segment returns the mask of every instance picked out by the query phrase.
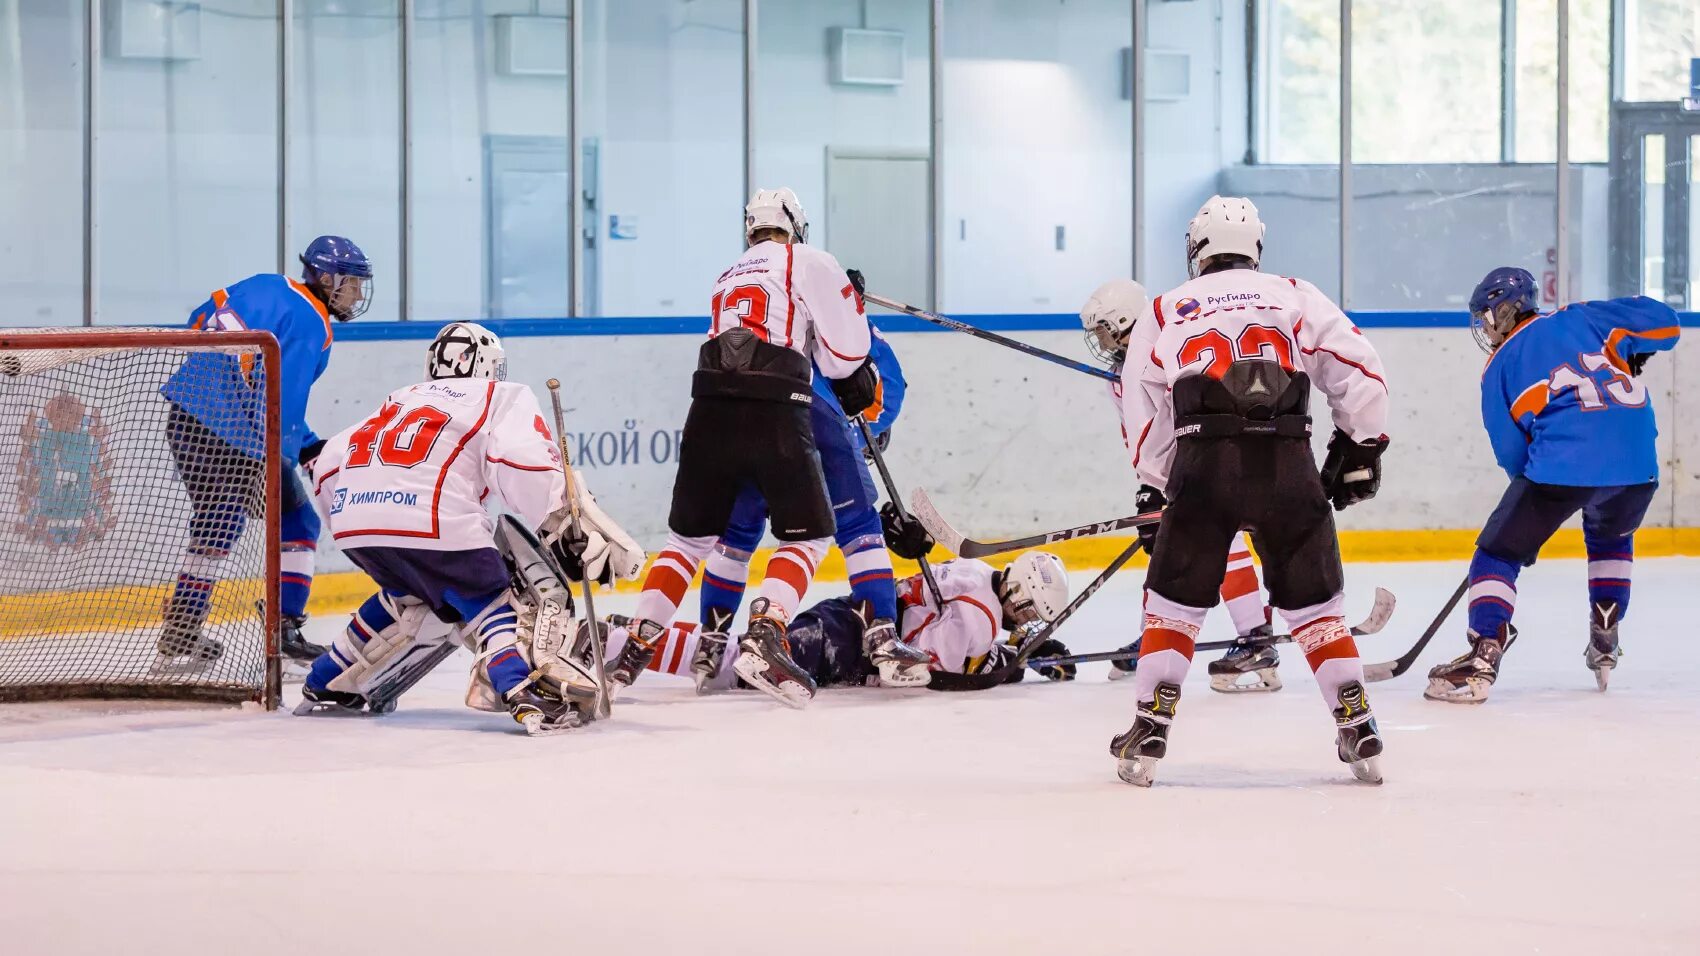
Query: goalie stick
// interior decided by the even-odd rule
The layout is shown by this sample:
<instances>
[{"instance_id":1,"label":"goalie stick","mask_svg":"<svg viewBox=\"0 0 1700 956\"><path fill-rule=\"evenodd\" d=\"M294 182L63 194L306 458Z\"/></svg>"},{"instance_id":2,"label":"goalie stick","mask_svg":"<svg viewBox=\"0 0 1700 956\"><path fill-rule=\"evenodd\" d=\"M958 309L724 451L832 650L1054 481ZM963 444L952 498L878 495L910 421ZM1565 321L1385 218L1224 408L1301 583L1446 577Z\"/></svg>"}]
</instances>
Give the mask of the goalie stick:
<instances>
[{"instance_id":1,"label":"goalie stick","mask_svg":"<svg viewBox=\"0 0 1700 956\"><path fill-rule=\"evenodd\" d=\"M1154 511L1001 541L979 541L967 538L948 523L939 513L923 488L912 490L910 502L912 512L935 540L957 555L966 558L978 558L1047 545L1055 542L1107 534L1157 523L1161 520L1162 511Z\"/></svg>"},{"instance_id":2,"label":"goalie stick","mask_svg":"<svg viewBox=\"0 0 1700 956\"><path fill-rule=\"evenodd\" d=\"M550 394L556 431L556 439L561 455L561 466L566 484L566 493L572 528L572 540L580 543L579 555L586 615L591 636L594 657L593 670L597 685L596 718L607 718L611 712L611 696L606 673L603 627L596 615L593 600L594 583L588 567L583 561L583 545L589 543L583 527L580 509L580 492L572 467L564 427L564 415L559 391L560 383L555 377L545 382Z\"/></svg>"},{"instance_id":3,"label":"goalie stick","mask_svg":"<svg viewBox=\"0 0 1700 956\"><path fill-rule=\"evenodd\" d=\"M1074 360L970 324L870 293L863 293L863 299L881 306L948 329L959 331L992 343L1001 345L1079 372L1114 382L1119 380L1119 376L1108 370Z\"/></svg>"},{"instance_id":4,"label":"goalie stick","mask_svg":"<svg viewBox=\"0 0 1700 956\"><path fill-rule=\"evenodd\" d=\"M1420 638L1406 653L1391 661L1364 666L1365 679L1369 682L1381 682L1397 677L1408 671L1417 658L1468 591L1471 578L1467 575Z\"/></svg>"},{"instance_id":5,"label":"goalie stick","mask_svg":"<svg viewBox=\"0 0 1700 956\"><path fill-rule=\"evenodd\" d=\"M1396 597L1384 588L1376 588L1372 610L1360 623L1350 629L1354 637L1374 635L1384 628L1396 606ZM1139 652L1120 649L1113 651L1099 652L1028 660L1026 665L1033 668L1107 661L1127 660L1136 658ZM1292 643L1295 636L1288 634L1238 638L1194 644L1194 652L1222 650L1243 646L1261 646Z\"/></svg>"},{"instance_id":6,"label":"goalie stick","mask_svg":"<svg viewBox=\"0 0 1700 956\"><path fill-rule=\"evenodd\" d=\"M1020 645L1012 662L1005 666L977 674L960 674L935 671L930 677L928 689L944 691L982 690L997 686L1022 669L1033 651L1051 637L1069 617L1107 582L1133 555L1142 545L1137 538L1095 579L1082 590L1055 618L1033 631Z\"/></svg>"}]
</instances>

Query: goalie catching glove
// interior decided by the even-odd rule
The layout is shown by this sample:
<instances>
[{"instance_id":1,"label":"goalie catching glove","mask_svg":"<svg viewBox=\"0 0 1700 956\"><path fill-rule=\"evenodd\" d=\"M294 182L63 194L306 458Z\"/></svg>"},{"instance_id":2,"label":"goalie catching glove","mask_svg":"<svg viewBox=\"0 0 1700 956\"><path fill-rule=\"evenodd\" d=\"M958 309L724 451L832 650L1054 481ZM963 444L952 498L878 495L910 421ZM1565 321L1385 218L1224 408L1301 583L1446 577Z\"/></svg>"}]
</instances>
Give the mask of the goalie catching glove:
<instances>
[{"instance_id":1,"label":"goalie catching glove","mask_svg":"<svg viewBox=\"0 0 1700 956\"><path fill-rule=\"evenodd\" d=\"M647 558L644 550L598 506L581 473L575 470L574 479L581 496L579 534L573 534L571 508L561 508L545 520L540 530L543 541L572 582L584 581L587 567L592 582L610 585L616 580L636 580Z\"/></svg>"}]
</instances>

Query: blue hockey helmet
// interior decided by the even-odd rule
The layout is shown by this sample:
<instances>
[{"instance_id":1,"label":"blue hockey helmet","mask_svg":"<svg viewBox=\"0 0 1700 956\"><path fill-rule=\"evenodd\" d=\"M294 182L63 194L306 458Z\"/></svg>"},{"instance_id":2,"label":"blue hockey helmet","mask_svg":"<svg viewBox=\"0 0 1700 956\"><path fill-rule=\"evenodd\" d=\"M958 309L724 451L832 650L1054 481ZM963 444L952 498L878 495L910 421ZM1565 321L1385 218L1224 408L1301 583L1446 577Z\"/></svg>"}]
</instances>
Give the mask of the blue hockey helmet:
<instances>
[{"instance_id":1,"label":"blue hockey helmet","mask_svg":"<svg viewBox=\"0 0 1700 956\"><path fill-rule=\"evenodd\" d=\"M1493 269L1478 283L1469 299L1472 333L1485 351L1493 351L1530 315L1536 313L1539 291L1535 278L1525 269L1507 266Z\"/></svg>"},{"instance_id":2,"label":"blue hockey helmet","mask_svg":"<svg viewBox=\"0 0 1700 956\"><path fill-rule=\"evenodd\" d=\"M344 237L326 235L314 239L299 257L303 267L303 280L326 305L327 309L340 321L348 321L362 314L370 307L373 271L370 260L356 244Z\"/></svg>"}]
</instances>

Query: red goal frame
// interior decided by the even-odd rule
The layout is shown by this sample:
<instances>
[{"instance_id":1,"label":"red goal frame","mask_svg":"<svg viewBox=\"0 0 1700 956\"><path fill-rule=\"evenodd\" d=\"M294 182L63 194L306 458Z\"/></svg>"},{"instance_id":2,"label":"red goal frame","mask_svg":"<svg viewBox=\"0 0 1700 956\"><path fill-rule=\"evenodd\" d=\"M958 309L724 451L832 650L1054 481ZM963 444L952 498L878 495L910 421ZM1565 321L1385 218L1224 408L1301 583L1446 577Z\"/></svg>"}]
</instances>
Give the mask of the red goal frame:
<instances>
[{"instance_id":1,"label":"red goal frame","mask_svg":"<svg viewBox=\"0 0 1700 956\"><path fill-rule=\"evenodd\" d=\"M282 674L280 652L281 467L264 468L266 507L265 534L265 591L263 685L256 693L236 693L228 686L199 686L175 683L90 683L49 685L32 694L32 688L13 688L3 700L123 699L139 698L223 701L256 700L268 711L277 709L281 701ZM69 326L62 330L0 331L0 351L125 350L143 348L255 347L261 354L265 375L265 453L267 462L281 461L281 360L278 342L270 332L199 331L164 329L104 329Z\"/></svg>"}]
</instances>

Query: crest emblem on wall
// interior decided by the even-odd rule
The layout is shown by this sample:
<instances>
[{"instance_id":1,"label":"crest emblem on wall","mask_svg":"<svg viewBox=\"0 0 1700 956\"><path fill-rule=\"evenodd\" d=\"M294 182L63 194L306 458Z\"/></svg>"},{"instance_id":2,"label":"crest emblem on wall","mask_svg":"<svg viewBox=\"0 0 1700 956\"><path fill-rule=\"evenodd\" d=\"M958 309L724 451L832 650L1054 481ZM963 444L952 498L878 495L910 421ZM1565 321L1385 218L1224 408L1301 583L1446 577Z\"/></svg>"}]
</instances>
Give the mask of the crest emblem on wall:
<instances>
[{"instance_id":1,"label":"crest emblem on wall","mask_svg":"<svg viewBox=\"0 0 1700 956\"><path fill-rule=\"evenodd\" d=\"M103 537L111 523L111 473L106 430L98 411L68 392L61 392L25 420L19 432L21 448L17 465L19 520L17 531L27 540L56 550L67 547L77 549Z\"/></svg>"}]
</instances>

